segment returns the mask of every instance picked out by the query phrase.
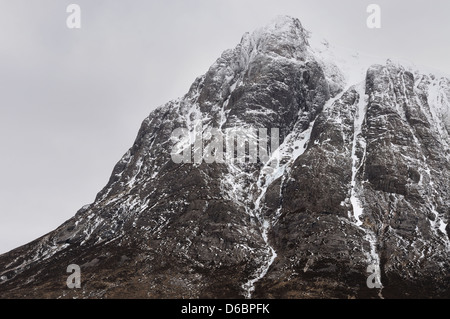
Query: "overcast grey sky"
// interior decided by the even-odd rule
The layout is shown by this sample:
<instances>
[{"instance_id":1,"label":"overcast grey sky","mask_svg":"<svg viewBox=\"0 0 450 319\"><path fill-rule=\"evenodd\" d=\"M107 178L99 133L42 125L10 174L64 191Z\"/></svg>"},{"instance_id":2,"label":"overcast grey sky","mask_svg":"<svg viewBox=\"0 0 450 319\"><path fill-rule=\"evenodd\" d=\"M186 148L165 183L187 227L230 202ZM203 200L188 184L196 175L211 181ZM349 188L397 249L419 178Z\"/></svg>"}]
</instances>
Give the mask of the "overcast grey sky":
<instances>
[{"instance_id":1,"label":"overcast grey sky","mask_svg":"<svg viewBox=\"0 0 450 319\"><path fill-rule=\"evenodd\" d=\"M264 25L278 15L287 14L300 19L305 28L328 39L332 43L376 55L406 59L450 73L450 2L446 0L421 1L309 0L250 0L167 0L163 1L141 0L126 1L120 0L0 0L0 254L49 232L74 215L80 207L93 201L97 192L107 183L114 165L132 144L142 121L154 108L186 93L194 79L205 72L225 49L232 48L239 42L243 33ZM382 7L382 28L375 30L366 28L366 8L372 2ZM66 7L71 3L80 4L82 25L80 31L66 28Z\"/></svg>"}]
</instances>

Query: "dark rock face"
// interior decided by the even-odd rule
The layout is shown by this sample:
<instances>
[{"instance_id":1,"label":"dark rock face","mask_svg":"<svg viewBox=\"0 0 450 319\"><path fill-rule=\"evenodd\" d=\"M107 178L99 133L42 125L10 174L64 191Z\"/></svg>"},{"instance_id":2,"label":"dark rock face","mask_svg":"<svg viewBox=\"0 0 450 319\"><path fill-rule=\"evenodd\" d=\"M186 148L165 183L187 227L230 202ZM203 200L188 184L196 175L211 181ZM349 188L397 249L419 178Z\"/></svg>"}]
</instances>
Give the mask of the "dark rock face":
<instances>
[{"instance_id":1,"label":"dark rock face","mask_svg":"<svg viewBox=\"0 0 450 319\"><path fill-rule=\"evenodd\" d=\"M341 71L331 62L321 60L309 46L307 33L296 18L283 17L243 38L237 48L225 52L204 76L198 78L185 96L153 111L143 123L134 144L114 168L111 178L92 204L84 207L71 219L52 232L26 245L0 256L0 296L4 298L244 298L307 298L450 297L450 247L448 222L450 217L450 110L450 80L410 71L389 61L384 65L372 65L358 83L345 83ZM279 128L280 146L269 162L239 163L226 160L222 163L198 163L194 160L199 146L193 140L196 127L202 127L203 134L210 128L217 128L223 135L234 128ZM170 158L177 141L172 138L172 131L183 127L192 132L185 145L193 145L191 161L177 164ZM81 265L82 289L71 290L66 287L66 267L71 264ZM366 284L368 265L379 267L383 289L369 289ZM204 148L213 142L205 135Z\"/></svg>"}]
</instances>

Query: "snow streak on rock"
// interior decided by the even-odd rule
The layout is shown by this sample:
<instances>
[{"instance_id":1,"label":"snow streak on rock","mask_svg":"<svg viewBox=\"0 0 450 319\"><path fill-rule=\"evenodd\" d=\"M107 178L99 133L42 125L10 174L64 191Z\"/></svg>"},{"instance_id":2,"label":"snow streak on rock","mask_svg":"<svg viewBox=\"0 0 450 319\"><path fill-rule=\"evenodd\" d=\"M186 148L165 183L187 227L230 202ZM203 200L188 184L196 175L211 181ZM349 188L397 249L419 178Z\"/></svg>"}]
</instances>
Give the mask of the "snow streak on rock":
<instances>
[{"instance_id":1,"label":"snow streak on rock","mask_svg":"<svg viewBox=\"0 0 450 319\"><path fill-rule=\"evenodd\" d=\"M351 198L350 199L353 210L353 216L348 216L354 221L355 225L365 233L365 239L370 243L370 250L367 254L368 265L373 265L379 275L381 273L380 266L380 258L377 251L377 236L372 230L364 226L363 217L364 209L360 199L358 198L359 190L362 188L360 180L357 180L358 174L361 168L363 167L366 155L366 142L362 135L362 128L365 121L367 109L367 100L365 90L366 86L364 81L356 86L357 92L359 96L354 122L354 127L351 158L352 157ZM361 158L357 156L357 152L361 154Z\"/></svg>"},{"instance_id":2,"label":"snow streak on rock","mask_svg":"<svg viewBox=\"0 0 450 319\"><path fill-rule=\"evenodd\" d=\"M299 128L295 128L285 139L278 149L273 151L269 161L265 164L261 170L256 184L258 188L257 197L254 201L255 205L252 213L256 218L260 225L261 233L265 243L270 251L270 259L258 269L251 279L247 282L243 284L242 288L244 289L246 298L251 298L252 294L255 289L254 285L266 275L269 269L275 260L277 256L275 249L270 244L268 234L276 222L282 207L282 196L281 192L282 186L280 188L280 192L281 204L272 220L264 216L262 202L267 192L268 187L276 180L282 178L281 184L283 185L284 180L290 178L290 170L292 165L298 157L303 154L310 139L311 132L314 125L314 120L305 131L301 132ZM283 158L284 164L280 163Z\"/></svg>"}]
</instances>

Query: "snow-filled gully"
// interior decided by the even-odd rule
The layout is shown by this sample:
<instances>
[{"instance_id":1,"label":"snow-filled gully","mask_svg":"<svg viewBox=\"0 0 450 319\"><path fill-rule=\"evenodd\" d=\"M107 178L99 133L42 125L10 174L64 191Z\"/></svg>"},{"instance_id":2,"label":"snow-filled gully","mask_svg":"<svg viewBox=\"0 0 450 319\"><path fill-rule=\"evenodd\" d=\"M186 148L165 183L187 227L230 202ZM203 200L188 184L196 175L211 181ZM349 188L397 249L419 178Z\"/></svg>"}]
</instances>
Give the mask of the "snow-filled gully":
<instances>
[{"instance_id":1,"label":"snow-filled gully","mask_svg":"<svg viewBox=\"0 0 450 319\"><path fill-rule=\"evenodd\" d=\"M354 225L365 233L364 238L370 243L370 251L365 253L370 266L375 267L376 272L380 275L380 258L377 249L377 238L375 234L372 230L363 227L363 222L361 219L364 210L357 195L357 174L363 165L365 160L366 152L366 143L362 136L362 128L367 112L367 101L365 97L365 88L364 81L357 86L357 90L359 95L359 99L356 112L354 119L354 131L351 157L352 161L351 194L350 199L353 209L353 217L349 212L349 219ZM356 152L359 145L363 151L362 160L358 159ZM380 289L380 296L382 299L381 291Z\"/></svg>"},{"instance_id":2,"label":"snow-filled gully","mask_svg":"<svg viewBox=\"0 0 450 319\"><path fill-rule=\"evenodd\" d=\"M282 207L282 202L272 220L265 218L261 202L265 196L268 188L277 178L282 178L280 189L280 198L282 198L282 192L284 181L290 179L290 175L291 167L298 157L303 155L310 140L312 130L315 124L315 119L304 132L299 132L294 129L285 139L278 149L273 152L269 160L261 170L257 183L259 190L259 194L255 201L255 206L253 213L261 227L261 235L270 253L270 259L255 272L251 279L242 285L244 292L245 298L251 298L254 291L256 282L265 277L268 271L277 257L277 253L269 241L268 234L271 228L277 223ZM324 106L324 110L331 106L336 100L340 98L345 90L328 101ZM289 160L282 164L279 159L289 157ZM275 167L272 163L276 163Z\"/></svg>"},{"instance_id":3,"label":"snow-filled gully","mask_svg":"<svg viewBox=\"0 0 450 319\"><path fill-rule=\"evenodd\" d=\"M246 298L251 298L255 288L255 283L264 278L277 256L277 253L269 241L268 235L269 231L277 220L278 214L281 209L281 206L275 215L275 220L270 220L265 218L261 202L265 196L268 188L276 179L281 178L285 179L285 174L289 175L291 167L295 160L305 152L306 146L310 139L312 129L314 126L315 121L312 121L308 129L300 133L296 132L295 130L288 135L278 149L273 152L269 160L261 170L257 183L259 190L259 194L254 202L255 206L253 214L261 226L261 235L270 253L270 259L257 270L250 280L243 284L242 287ZM290 159L283 164L280 164L280 158L290 155ZM281 197L282 184L280 187L280 195ZM289 149L295 149L291 153Z\"/></svg>"}]
</instances>

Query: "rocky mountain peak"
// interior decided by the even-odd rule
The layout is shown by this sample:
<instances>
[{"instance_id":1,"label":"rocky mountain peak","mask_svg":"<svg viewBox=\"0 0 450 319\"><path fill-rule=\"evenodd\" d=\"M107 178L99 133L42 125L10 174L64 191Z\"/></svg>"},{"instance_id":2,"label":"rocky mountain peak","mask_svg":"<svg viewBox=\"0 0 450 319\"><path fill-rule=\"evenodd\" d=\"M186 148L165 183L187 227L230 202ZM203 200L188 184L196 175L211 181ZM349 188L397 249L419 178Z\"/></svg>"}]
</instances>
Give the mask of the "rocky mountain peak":
<instances>
[{"instance_id":1,"label":"rocky mountain peak","mask_svg":"<svg viewBox=\"0 0 450 319\"><path fill-rule=\"evenodd\" d=\"M155 110L144 120L134 144L116 165L108 183L92 204L84 207L71 219L49 234L0 257L0 294L7 297L162 298L271 298L450 297L450 145L448 120L450 80L407 70L391 63L370 64L361 72L354 56L349 64L337 60L327 42L319 50L309 47L308 33L298 19L282 16L252 33L246 34L236 48L225 51L203 76L198 77L186 95ZM190 155L208 148L211 140L205 132L212 127L224 135L231 129L242 130L249 127L279 130L279 144L264 161L236 163L233 159L220 162L193 161ZM69 264L80 265L84 282L81 290L68 290L61 275ZM376 270L381 284L374 290L367 285L368 269ZM171 154L181 154L185 149L188 159L180 163L172 160ZM185 130L181 137L172 135L179 127Z\"/></svg>"},{"instance_id":2,"label":"rocky mountain peak","mask_svg":"<svg viewBox=\"0 0 450 319\"><path fill-rule=\"evenodd\" d=\"M278 56L286 58L303 58L308 45L308 32L303 27L299 19L286 16L278 16L278 17L265 26L256 30L252 33L246 33L241 41L241 45L248 50L254 50L260 53L264 53L273 56Z\"/></svg>"}]
</instances>

